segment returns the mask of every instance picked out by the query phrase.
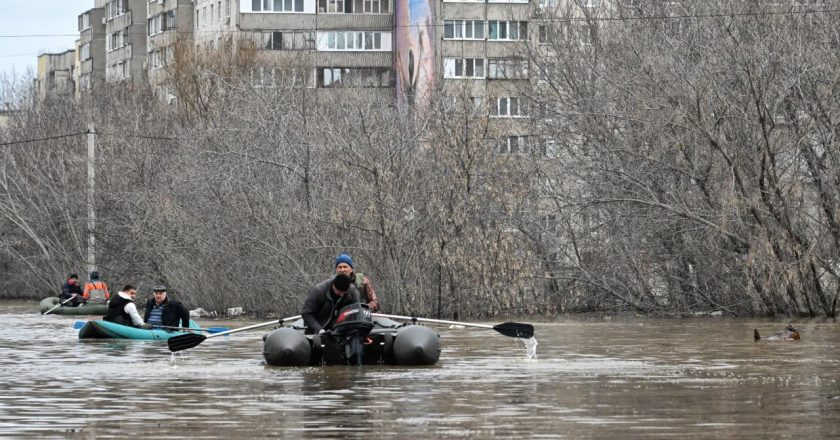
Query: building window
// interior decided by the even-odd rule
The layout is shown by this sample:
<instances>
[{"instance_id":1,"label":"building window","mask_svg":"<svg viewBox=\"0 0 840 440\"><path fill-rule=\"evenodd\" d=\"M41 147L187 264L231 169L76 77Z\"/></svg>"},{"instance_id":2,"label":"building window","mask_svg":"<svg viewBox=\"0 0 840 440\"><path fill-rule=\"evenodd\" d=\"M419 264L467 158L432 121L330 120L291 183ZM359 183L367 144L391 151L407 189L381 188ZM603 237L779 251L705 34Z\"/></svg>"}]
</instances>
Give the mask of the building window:
<instances>
[{"instance_id":1,"label":"building window","mask_svg":"<svg viewBox=\"0 0 840 440\"><path fill-rule=\"evenodd\" d=\"M335 87L391 87L391 74L389 68L335 68L316 68L316 74L318 87L328 88Z\"/></svg>"},{"instance_id":2,"label":"building window","mask_svg":"<svg viewBox=\"0 0 840 440\"><path fill-rule=\"evenodd\" d=\"M164 14L158 14L149 19L148 20L147 32L148 36L153 36L158 34L162 32L166 29L166 23L164 18Z\"/></svg>"},{"instance_id":3,"label":"building window","mask_svg":"<svg viewBox=\"0 0 840 440\"><path fill-rule=\"evenodd\" d=\"M368 32L346 31L338 32L318 32L319 44L318 49L324 51L371 51L390 50L390 43L391 37L390 32Z\"/></svg>"},{"instance_id":4,"label":"building window","mask_svg":"<svg viewBox=\"0 0 840 440\"><path fill-rule=\"evenodd\" d=\"M507 155L528 154L529 149L528 146L528 136L520 135L516 135L512 136L509 136L505 138L500 142L497 150L497 154Z\"/></svg>"},{"instance_id":5,"label":"building window","mask_svg":"<svg viewBox=\"0 0 840 440\"><path fill-rule=\"evenodd\" d=\"M467 39L484 40L484 20L444 20L444 39Z\"/></svg>"},{"instance_id":6,"label":"building window","mask_svg":"<svg viewBox=\"0 0 840 440\"><path fill-rule=\"evenodd\" d=\"M295 32L290 31L286 32L266 32L262 33L262 47L271 50L315 50L315 32L310 31L304 32Z\"/></svg>"},{"instance_id":7,"label":"building window","mask_svg":"<svg viewBox=\"0 0 840 440\"><path fill-rule=\"evenodd\" d=\"M91 27L90 20L90 15L89 13L85 13L78 16L78 29L79 31L83 31L90 28Z\"/></svg>"},{"instance_id":8,"label":"building window","mask_svg":"<svg viewBox=\"0 0 840 440\"><path fill-rule=\"evenodd\" d=\"M111 19L124 14L126 11L125 6L126 0L110 0L106 5L106 15L108 19Z\"/></svg>"},{"instance_id":9,"label":"building window","mask_svg":"<svg viewBox=\"0 0 840 440\"><path fill-rule=\"evenodd\" d=\"M490 20L488 23L488 40L508 40L512 41L519 40L523 40L527 39L527 21L508 21Z\"/></svg>"},{"instance_id":10,"label":"building window","mask_svg":"<svg viewBox=\"0 0 840 440\"><path fill-rule=\"evenodd\" d=\"M303 12L304 8L304 0L252 0L252 12Z\"/></svg>"},{"instance_id":11,"label":"building window","mask_svg":"<svg viewBox=\"0 0 840 440\"><path fill-rule=\"evenodd\" d=\"M223 0L223 14L221 14L225 17L229 17L230 15L230 7L229 0Z\"/></svg>"},{"instance_id":12,"label":"building window","mask_svg":"<svg viewBox=\"0 0 840 440\"><path fill-rule=\"evenodd\" d=\"M86 43L80 46L80 61L84 61L91 58L90 51L90 43Z\"/></svg>"},{"instance_id":13,"label":"building window","mask_svg":"<svg viewBox=\"0 0 840 440\"><path fill-rule=\"evenodd\" d=\"M524 59L514 58L501 58L497 59L488 59L488 73L487 77L493 79L524 79L528 77L528 61Z\"/></svg>"},{"instance_id":14,"label":"building window","mask_svg":"<svg viewBox=\"0 0 840 440\"><path fill-rule=\"evenodd\" d=\"M444 78L485 78L485 60L481 58L468 58L464 59L458 58L444 58Z\"/></svg>"},{"instance_id":15,"label":"building window","mask_svg":"<svg viewBox=\"0 0 840 440\"><path fill-rule=\"evenodd\" d=\"M494 104L491 109L491 115L497 117L522 117L527 116L526 104L522 98L516 97L500 97L496 99Z\"/></svg>"},{"instance_id":16,"label":"building window","mask_svg":"<svg viewBox=\"0 0 840 440\"><path fill-rule=\"evenodd\" d=\"M106 39L106 51L112 51L124 47L125 43L124 38L124 29L116 32L107 34Z\"/></svg>"}]
</instances>

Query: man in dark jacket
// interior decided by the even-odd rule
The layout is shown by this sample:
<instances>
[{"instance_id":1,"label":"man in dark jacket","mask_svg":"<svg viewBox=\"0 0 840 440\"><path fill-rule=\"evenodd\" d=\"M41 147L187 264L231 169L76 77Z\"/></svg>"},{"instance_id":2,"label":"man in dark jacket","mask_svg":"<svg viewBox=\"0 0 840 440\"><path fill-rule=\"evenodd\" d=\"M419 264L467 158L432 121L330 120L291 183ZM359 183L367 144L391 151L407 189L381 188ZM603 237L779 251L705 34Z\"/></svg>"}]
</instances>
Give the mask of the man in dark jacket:
<instances>
[{"instance_id":1,"label":"man in dark jacket","mask_svg":"<svg viewBox=\"0 0 840 440\"><path fill-rule=\"evenodd\" d=\"M190 316L186 308L178 301L167 298L167 290L165 285L158 285L154 287L153 298L149 299L146 305L144 320L147 324L154 326L189 327Z\"/></svg>"},{"instance_id":2,"label":"man in dark jacket","mask_svg":"<svg viewBox=\"0 0 840 440\"><path fill-rule=\"evenodd\" d=\"M71 298L73 299L69 301L65 305L76 306L84 302L82 296L83 292L79 282L78 275L74 273L69 276L62 288L62 292L60 296L60 301L63 302Z\"/></svg>"},{"instance_id":3,"label":"man in dark jacket","mask_svg":"<svg viewBox=\"0 0 840 440\"><path fill-rule=\"evenodd\" d=\"M339 312L344 306L361 302L358 290L347 275L339 274L314 286L310 291L304 303L301 313L306 329L306 334L313 334L318 333L322 330L327 330L331 329Z\"/></svg>"}]
</instances>

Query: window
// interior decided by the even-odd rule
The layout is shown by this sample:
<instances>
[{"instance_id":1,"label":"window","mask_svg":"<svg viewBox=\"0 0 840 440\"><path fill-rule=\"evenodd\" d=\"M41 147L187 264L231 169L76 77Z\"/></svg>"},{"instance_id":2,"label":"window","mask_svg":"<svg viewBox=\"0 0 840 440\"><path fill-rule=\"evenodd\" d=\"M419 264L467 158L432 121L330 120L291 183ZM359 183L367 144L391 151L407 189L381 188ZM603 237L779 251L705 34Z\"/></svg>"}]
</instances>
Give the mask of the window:
<instances>
[{"instance_id":1,"label":"window","mask_svg":"<svg viewBox=\"0 0 840 440\"><path fill-rule=\"evenodd\" d=\"M316 74L318 87L328 88L333 87L391 87L391 76L389 68L342 68L334 67L332 68L316 68Z\"/></svg>"},{"instance_id":2,"label":"window","mask_svg":"<svg viewBox=\"0 0 840 440\"><path fill-rule=\"evenodd\" d=\"M465 59L455 58L444 58L444 78L485 78L485 60L480 58L469 58Z\"/></svg>"},{"instance_id":3,"label":"window","mask_svg":"<svg viewBox=\"0 0 840 440\"><path fill-rule=\"evenodd\" d=\"M252 0L252 11L257 12L303 12L303 0Z\"/></svg>"},{"instance_id":4,"label":"window","mask_svg":"<svg viewBox=\"0 0 840 440\"><path fill-rule=\"evenodd\" d=\"M391 37L390 32L369 32L347 31L342 31L338 32L325 32L319 33L319 50L328 51L369 51L390 50L390 43Z\"/></svg>"},{"instance_id":5,"label":"window","mask_svg":"<svg viewBox=\"0 0 840 440\"><path fill-rule=\"evenodd\" d=\"M363 0L363 11L365 13L372 14L389 13L389 4L390 0ZM356 12L363 12L357 10Z\"/></svg>"},{"instance_id":6,"label":"window","mask_svg":"<svg viewBox=\"0 0 840 440\"><path fill-rule=\"evenodd\" d=\"M89 13L85 13L78 16L78 29L79 31L83 31L90 28L91 27L90 20L90 15Z\"/></svg>"},{"instance_id":7,"label":"window","mask_svg":"<svg viewBox=\"0 0 840 440\"><path fill-rule=\"evenodd\" d=\"M175 29L176 27L176 14L175 10L172 10L165 13L164 26L164 30L167 29Z\"/></svg>"},{"instance_id":8,"label":"window","mask_svg":"<svg viewBox=\"0 0 840 440\"><path fill-rule=\"evenodd\" d=\"M148 18L147 35L149 36L153 36L158 34L166 30L166 23L164 14L158 14L149 19Z\"/></svg>"},{"instance_id":9,"label":"window","mask_svg":"<svg viewBox=\"0 0 840 440\"><path fill-rule=\"evenodd\" d=\"M110 0L106 5L106 15L108 19L111 19L118 16L123 15L126 11L125 6L126 0Z\"/></svg>"},{"instance_id":10,"label":"window","mask_svg":"<svg viewBox=\"0 0 840 440\"><path fill-rule=\"evenodd\" d=\"M444 20L444 39L469 39L484 40L484 20Z\"/></svg>"},{"instance_id":11,"label":"window","mask_svg":"<svg viewBox=\"0 0 840 440\"><path fill-rule=\"evenodd\" d=\"M515 135L513 136L509 136L501 141L496 153L504 155L528 154L528 137L523 135Z\"/></svg>"},{"instance_id":12,"label":"window","mask_svg":"<svg viewBox=\"0 0 840 440\"><path fill-rule=\"evenodd\" d=\"M498 59L488 59L488 73L487 77L493 79L524 79L528 77L528 64L527 60L515 58L502 58Z\"/></svg>"},{"instance_id":13,"label":"window","mask_svg":"<svg viewBox=\"0 0 840 440\"><path fill-rule=\"evenodd\" d=\"M509 40L513 41L518 40L523 40L527 39L527 21L508 21L490 20L488 23L488 40Z\"/></svg>"},{"instance_id":14,"label":"window","mask_svg":"<svg viewBox=\"0 0 840 440\"><path fill-rule=\"evenodd\" d=\"M112 51L121 48L125 45L124 36L124 30L113 33L107 34L106 39L106 51Z\"/></svg>"},{"instance_id":15,"label":"window","mask_svg":"<svg viewBox=\"0 0 840 440\"><path fill-rule=\"evenodd\" d=\"M91 58L90 53L90 43L86 43L80 46L80 61L84 61Z\"/></svg>"},{"instance_id":16,"label":"window","mask_svg":"<svg viewBox=\"0 0 840 440\"><path fill-rule=\"evenodd\" d=\"M214 16L215 18L215 6L214 4L210 4L209 9L209 22L211 23L215 21Z\"/></svg>"},{"instance_id":17,"label":"window","mask_svg":"<svg viewBox=\"0 0 840 440\"><path fill-rule=\"evenodd\" d=\"M526 104L522 98L516 97L500 97L495 100L495 104L491 109L491 115L498 117L522 117L527 116Z\"/></svg>"},{"instance_id":18,"label":"window","mask_svg":"<svg viewBox=\"0 0 840 440\"><path fill-rule=\"evenodd\" d=\"M230 15L230 7L229 0L223 0L223 14L221 14L225 17L229 17Z\"/></svg>"},{"instance_id":19,"label":"window","mask_svg":"<svg viewBox=\"0 0 840 440\"><path fill-rule=\"evenodd\" d=\"M296 32L289 31L287 32L266 32L262 34L262 47L266 49L277 50L315 50L315 32L304 32L300 31Z\"/></svg>"}]
</instances>

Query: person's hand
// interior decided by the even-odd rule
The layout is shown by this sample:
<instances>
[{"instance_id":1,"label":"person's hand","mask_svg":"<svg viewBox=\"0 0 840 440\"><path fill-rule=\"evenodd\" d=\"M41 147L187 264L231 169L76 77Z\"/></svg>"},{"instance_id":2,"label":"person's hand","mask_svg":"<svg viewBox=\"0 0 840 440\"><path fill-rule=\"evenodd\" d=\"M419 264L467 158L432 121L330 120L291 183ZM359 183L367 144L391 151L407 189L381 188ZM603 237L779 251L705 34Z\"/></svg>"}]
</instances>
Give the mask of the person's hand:
<instances>
[{"instance_id":1,"label":"person's hand","mask_svg":"<svg viewBox=\"0 0 840 440\"><path fill-rule=\"evenodd\" d=\"M150 330L154 328L152 324L146 323L144 323L140 328L148 330Z\"/></svg>"}]
</instances>

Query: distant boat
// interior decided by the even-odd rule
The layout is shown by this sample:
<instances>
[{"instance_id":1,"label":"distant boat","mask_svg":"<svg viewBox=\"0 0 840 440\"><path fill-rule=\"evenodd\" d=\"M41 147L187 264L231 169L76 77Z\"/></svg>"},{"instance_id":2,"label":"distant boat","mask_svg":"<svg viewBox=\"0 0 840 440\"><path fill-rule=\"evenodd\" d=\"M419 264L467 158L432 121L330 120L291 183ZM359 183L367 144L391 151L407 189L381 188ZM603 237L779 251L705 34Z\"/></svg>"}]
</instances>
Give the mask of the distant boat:
<instances>
[{"instance_id":1,"label":"distant boat","mask_svg":"<svg viewBox=\"0 0 840 440\"><path fill-rule=\"evenodd\" d=\"M107 303L89 303L75 307L70 305L64 305L55 309L62 301L58 297L49 297L42 300L39 305L40 313L42 314L51 309L55 308L50 314L65 315L99 315L101 316L107 314L108 308Z\"/></svg>"}]
</instances>

